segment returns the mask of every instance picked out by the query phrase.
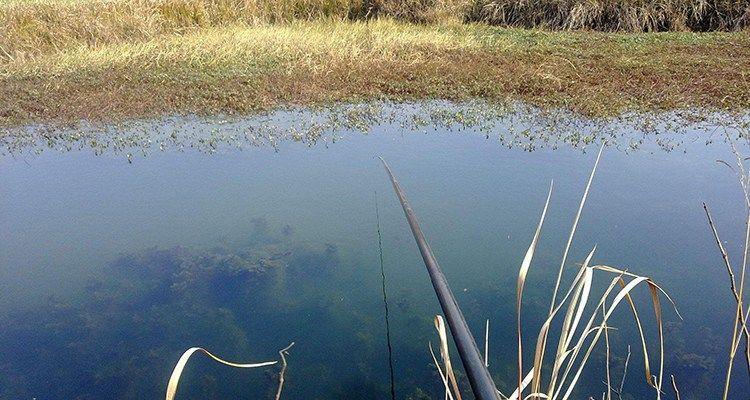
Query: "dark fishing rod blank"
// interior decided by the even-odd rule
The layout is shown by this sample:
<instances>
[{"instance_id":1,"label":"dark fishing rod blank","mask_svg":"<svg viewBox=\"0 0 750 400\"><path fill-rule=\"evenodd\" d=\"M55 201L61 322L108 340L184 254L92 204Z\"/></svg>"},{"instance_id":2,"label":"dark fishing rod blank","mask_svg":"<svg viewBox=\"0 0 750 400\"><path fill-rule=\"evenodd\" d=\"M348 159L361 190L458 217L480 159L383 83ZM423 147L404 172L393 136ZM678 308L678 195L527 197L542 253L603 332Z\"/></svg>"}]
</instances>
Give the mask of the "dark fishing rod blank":
<instances>
[{"instance_id":1,"label":"dark fishing rod blank","mask_svg":"<svg viewBox=\"0 0 750 400\"><path fill-rule=\"evenodd\" d=\"M399 184L385 160L380 158L389 176L394 189L403 209L423 259L442 309L444 313L475 397L479 400L496 400L500 399L495 385L484 362L462 312L459 307L445 277L434 256L419 225L415 215Z\"/></svg>"}]
</instances>

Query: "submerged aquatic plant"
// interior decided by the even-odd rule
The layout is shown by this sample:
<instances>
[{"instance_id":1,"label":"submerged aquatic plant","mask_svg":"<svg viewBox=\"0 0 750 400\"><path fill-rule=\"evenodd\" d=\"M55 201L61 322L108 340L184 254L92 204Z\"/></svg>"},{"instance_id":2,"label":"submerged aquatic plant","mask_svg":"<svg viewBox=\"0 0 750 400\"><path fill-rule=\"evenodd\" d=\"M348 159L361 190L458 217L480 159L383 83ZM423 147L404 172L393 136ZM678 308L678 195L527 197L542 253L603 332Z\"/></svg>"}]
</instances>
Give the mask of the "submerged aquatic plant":
<instances>
[{"instance_id":1,"label":"submerged aquatic plant","mask_svg":"<svg viewBox=\"0 0 750 400\"><path fill-rule=\"evenodd\" d=\"M52 298L46 303L0 315L0 399L13 399L41 397L60 399L131 398L164 399L168 379L185 349L196 343L222 359L272 360L277 350L288 343L279 342L291 331L288 321L303 325L316 321L334 322L332 302L315 283L315 277L330 277L339 263L335 248L306 245L286 228L277 229L261 220L255 220L237 241L220 242L214 247L151 249L124 254L103 267L101 273L85 281L81 288L64 299ZM273 399L273 392L278 390L279 366L284 360L250 374L216 369L193 358L195 369L188 365L182 377L176 398L237 398L244 395ZM305 362L305 368L322 369L328 355ZM360 343L356 338L341 338L337 345L353 347ZM354 325L355 317L345 316L347 325ZM324 345L319 345L323 352L330 353Z\"/></svg>"},{"instance_id":2,"label":"submerged aquatic plant","mask_svg":"<svg viewBox=\"0 0 750 400\"><path fill-rule=\"evenodd\" d=\"M537 336L533 365L524 376L521 320L523 291L552 193L552 184L535 233L522 262L518 276L517 295L518 381L514 392L509 397L496 390L492 381L487 382L482 379L489 375L486 368L476 368L476 361L481 357L462 314L422 233L412 209L390 168L383 162L417 241L443 310L449 318L449 324L476 398L500 398L509 400L528 399L554 399L567 400L571 397L592 354L603 334L607 347L607 365L609 365L609 319L618 307L626 302L630 307L639 333L647 383L655 389L658 400L663 392L664 364L664 338L662 317L661 296L674 303L664 290L650 278L606 265L595 265L591 263L596 248L591 250L560 300L556 299L567 258L596 169L603 150L602 146L583 195L564 253L549 312ZM646 336L641 320L631 294L638 286L648 287L658 329L659 354L657 375L653 376ZM441 316L436 316L436 323L441 343L441 354L445 371L441 369L433 352L433 358L444 384L447 398L460 398L459 389L450 378L454 376L447 349L447 338ZM546 351L554 319L564 313L553 358L548 362ZM601 274L610 275L610 281L602 293L594 296L594 277ZM607 368L607 398L611 399L613 390ZM494 393L486 394L489 386ZM592 304L594 309L585 312ZM530 393L523 396L528 387Z\"/></svg>"}]
</instances>

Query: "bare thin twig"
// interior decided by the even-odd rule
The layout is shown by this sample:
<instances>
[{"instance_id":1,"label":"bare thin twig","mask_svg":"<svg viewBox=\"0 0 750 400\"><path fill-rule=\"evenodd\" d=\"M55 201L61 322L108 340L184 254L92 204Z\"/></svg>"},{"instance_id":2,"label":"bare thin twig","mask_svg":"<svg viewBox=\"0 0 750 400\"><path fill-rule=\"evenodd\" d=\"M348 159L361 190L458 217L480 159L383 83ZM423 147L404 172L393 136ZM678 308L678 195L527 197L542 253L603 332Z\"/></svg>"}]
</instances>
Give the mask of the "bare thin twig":
<instances>
[{"instance_id":1,"label":"bare thin twig","mask_svg":"<svg viewBox=\"0 0 750 400\"><path fill-rule=\"evenodd\" d=\"M738 313L745 337L745 357L749 376L750 374L750 333L747 328L746 319L743 308L740 295L737 289L734 272L730 262L728 254L721 241L716 226L706 203L703 203L703 207L707 216L708 222L713 234L715 241L720 252L726 268L730 283L730 287L739 308L739 313Z\"/></svg>"},{"instance_id":2,"label":"bare thin twig","mask_svg":"<svg viewBox=\"0 0 750 400\"><path fill-rule=\"evenodd\" d=\"M750 175L745 168L743 159L736 147L734 142L727 134L732 151L736 158L737 162L739 180L744 196L747 215L745 222L746 226L743 250L742 265L741 263L740 274L739 287L737 295L737 304L734 321L731 347L729 357L722 400L727 400L729 394L730 384L735 356L743 335L746 331L747 323L743 323L744 315L743 307L745 280L748 261L748 247L750 243ZM750 372L750 358L747 358L748 369ZM750 145L750 137L746 137Z\"/></svg>"},{"instance_id":3,"label":"bare thin twig","mask_svg":"<svg viewBox=\"0 0 750 400\"><path fill-rule=\"evenodd\" d=\"M610 362L610 344L608 330L609 328L606 322L606 296L603 302L602 313L604 318L603 325L604 334L605 338L606 352L606 360L605 358L606 366L606 388L607 386L606 399L611 400L611 392L612 394L611 385Z\"/></svg>"},{"instance_id":4,"label":"bare thin twig","mask_svg":"<svg viewBox=\"0 0 750 400\"><path fill-rule=\"evenodd\" d=\"M628 346L628 351L627 356L625 360L623 373L622 377L617 394L618 394L618 400L622 400L622 395L624 388L625 380L627 375L629 360L631 356L631 348L629 344Z\"/></svg>"},{"instance_id":5,"label":"bare thin twig","mask_svg":"<svg viewBox=\"0 0 750 400\"><path fill-rule=\"evenodd\" d=\"M680 393L677 386L674 375L670 375L671 377L671 381L673 389L675 393L675 396L676 400L681 400L680 395Z\"/></svg>"},{"instance_id":6,"label":"bare thin twig","mask_svg":"<svg viewBox=\"0 0 750 400\"><path fill-rule=\"evenodd\" d=\"M278 352L281 357L282 361L282 368L279 377L279 383L275 397L275 400L279 400L282 392L283 387L285 380L285 374L287 367L287 363L285 355L288 355L288 350L296 343L291 342L288 346Z\"/></svg>"}]
</instances>

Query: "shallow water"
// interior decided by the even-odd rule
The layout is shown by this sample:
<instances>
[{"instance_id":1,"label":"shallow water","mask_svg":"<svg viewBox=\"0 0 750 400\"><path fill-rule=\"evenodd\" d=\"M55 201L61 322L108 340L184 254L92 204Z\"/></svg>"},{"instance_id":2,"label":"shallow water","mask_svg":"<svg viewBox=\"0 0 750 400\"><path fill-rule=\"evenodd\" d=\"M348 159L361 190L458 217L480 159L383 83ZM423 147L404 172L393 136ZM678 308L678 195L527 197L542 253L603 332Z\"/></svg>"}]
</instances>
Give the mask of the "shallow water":
<instances>
[{"instance_id":1,"label":"shallow water","mask_svg":"<svg viewBox=\"0 0 750 400\"><path fill-rule=\"evenodd\" d=\"M565 145L530 152L504 146L494 137L470 129L457 132L438 126L428 134L401 130L397 124L390 122L374 125L367 133L338 131L336 143L313 145L291 141L239 150L227 145L210 152L166 150L129 158L120 151L98 155L89 149L2 156L0 169L0 315L9 328L0 335L0 395L5 398L145 398L162 396L171 369L182 351L196 344L238 361L277 359L277 351L293 341L284 398L388 398L388 375L374 201L379 202L391 319L398 398L442 397L440 381L432 366L426 343L437 341L431 319L440 310L405 220L377 156L384 156L400 179L475 334L481 336L486 318L490 318L490 369L500 389L511 393L515 375L515 277L539 216L550 181L554 180L552 203L527 283L525 329L528 350L546 310L562 251L597 149L594 144L582 149ZM707 201L732 256L737 258L743 234L741 190L731 170L714 161L733 157L726 142L707 143L704 133L685 131L679 135L680 147L670 152L650 137L637 150L605 149L567 265L571 271L596 244L594 261L651 276L674 297L684 321L667 308L667 374L675 374L683 392L714 398L720 393L734 310L725 272L700 204ZM272 398L277 370L233 371L198 360L187 368L178 398ZM625 389L636 398L654 395L644 381L638 338L626 313L617 317L612 337L612 371L618 384L628 344L633 351ZM580 387L580 399L604 391L600 351ZM263 266L260 277L228 274L225 265L239 259ZM738 395L750 390L740 365L734 387ZM205 280L184 282L185 268ZM643 320L653 321L649 308L642 309ZM277 260L282 266L262 264Z\"/></svg>"}]
</instances>

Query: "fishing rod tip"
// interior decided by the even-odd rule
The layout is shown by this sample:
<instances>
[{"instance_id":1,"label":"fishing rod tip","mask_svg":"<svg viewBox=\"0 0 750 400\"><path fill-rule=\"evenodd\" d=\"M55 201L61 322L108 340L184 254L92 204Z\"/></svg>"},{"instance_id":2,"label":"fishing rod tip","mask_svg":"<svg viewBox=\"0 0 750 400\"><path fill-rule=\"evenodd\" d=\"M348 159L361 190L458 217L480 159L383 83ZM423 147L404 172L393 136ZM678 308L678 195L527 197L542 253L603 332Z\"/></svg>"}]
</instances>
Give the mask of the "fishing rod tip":
<instances>
[{"instance_id":1,"label":"fishing rod tip","mask_svg":"<svg viewBox=\"0 0 750 400\"><path fill-rule=\"evenodd\" d=\"M382 163L386 170L390 173L390 168L388 164L385 159L381 156L377 156L377 157Z\"/></svg>"}]
</instances>

